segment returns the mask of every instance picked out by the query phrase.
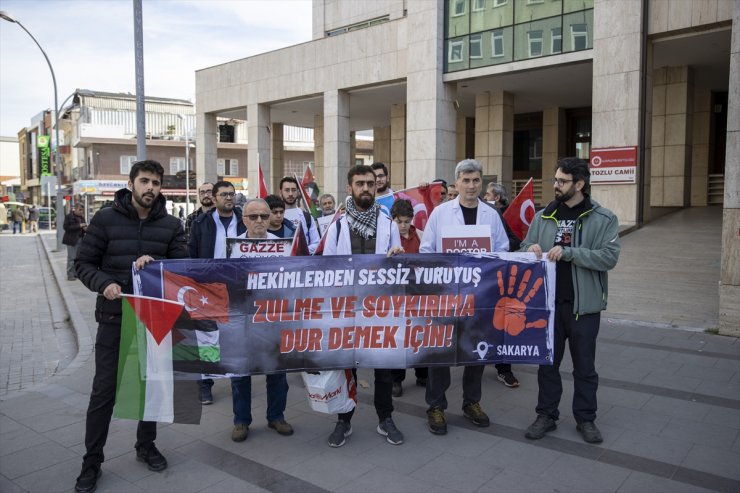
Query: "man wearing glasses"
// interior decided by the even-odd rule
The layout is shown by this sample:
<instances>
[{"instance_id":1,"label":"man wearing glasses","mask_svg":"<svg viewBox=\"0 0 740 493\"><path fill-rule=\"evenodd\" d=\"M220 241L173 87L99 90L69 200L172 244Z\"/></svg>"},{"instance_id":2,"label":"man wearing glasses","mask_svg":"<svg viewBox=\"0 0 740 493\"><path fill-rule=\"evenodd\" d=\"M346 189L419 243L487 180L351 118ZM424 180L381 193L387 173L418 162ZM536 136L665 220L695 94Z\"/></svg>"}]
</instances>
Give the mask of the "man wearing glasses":
<instances>
[{"instance_id":1,"label":"man wearing glasses","mask_svg":"<svg viewBox=\"0 0 740 493\"><path fill-rule=\"evenodd\" d=\"M213 196L213 184L205 181L198 189L198 195L201 206L188 215L185 222L185 232L188 239L189 239L193 221L201 214L209 211L214 207Z\"/></svg>"},{"instance_id":2,"label":"man wearing glasses","mask_svg":"<svg viewBox=\"0 0 740 493\"><path fill-rule=\"evenodd\" d=\"M265 230L269 216L269 209L263 200L264 209L257 210L256 204L251 207L249 202L245 208L245 213L249 217L255 216L254 223L239 220L243 212L235 207L235 189L230 182L220 181L213 184L213 195L215 203L215 211L201 215L194 222L189 244L190 258L226 258L226 238L243 236L251 226L258 232L257 223L261 223ZM234 442L241 442L247 439L252 418L251 413L251 377L231 377L232 399L234 418L234 426L231 437ZM293 434L293 429L284 419L283 414L288 387L287 380L272 382L273 379L268 378L268 426L283 435ZM212 402L213 379L204 379L199 382L201 403L208 404ZM270 395L283 395L282 401L271 404ZM270 413L275 409L274 416ZM263 219L264 214L268 215Z\"/></svg>"},{"instance_id":3,"label":"man wearing glasses","mask_svg":"<svg viewBox=\"0 0 740 493\"><path fill-rule=\"evenodd\" d=\"M381 162L374 162L371 166L376 179L376 196L380 197L389 193L393 193L393 190L389 186L389 181L388 170L385 164Z\"/></svg>"},{"instance_id":4,"label":"man wearing glasses","mask_svg":"<svg viewBox=\"0 0 740 493\"><path fill-rule=\"evenodd\" d=\"M559 370L567 338L573 365L574 391L572 409L578 431L586 443L599 443L604 440L594 422L596 417L598 378L595 368L596 341L600 324L600 312L607 307L607 272L616 266L620 250L618 221L615 215L591 199L589 193L590 173L586 159L564 158L558 161L553 185L555 189L555 199L543 210L537 213L521 246L521 250L532 252L540 259L545 251L546 259L556 263L554 365L540 365L538 372L539 390L536 419L528 428L524 436L529 439L542 439L547 432L555 430L559 414L558 408L562 394L562 384Z\"/></svg>"}]
</instances>

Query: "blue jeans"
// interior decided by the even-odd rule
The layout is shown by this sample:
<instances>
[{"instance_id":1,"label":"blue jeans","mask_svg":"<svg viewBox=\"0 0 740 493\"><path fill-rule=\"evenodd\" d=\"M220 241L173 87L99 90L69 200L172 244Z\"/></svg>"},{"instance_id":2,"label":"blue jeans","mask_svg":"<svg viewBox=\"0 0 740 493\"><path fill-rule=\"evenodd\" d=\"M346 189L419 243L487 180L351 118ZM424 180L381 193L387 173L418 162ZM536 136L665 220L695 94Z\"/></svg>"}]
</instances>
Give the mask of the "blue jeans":
<instances>
[{"instance_id":1,"label":"blue jeans","mask_svg":"<svg viewBox=\"0 0 740 493\"><path fill-rule=\"evenodd\" d=\"M267 402L266 417L268 422L271 422L284 419L284 413L287 402L287 395L289 387L285 373L266 375L266 382ZM252 423L251 406L251 376L231 377L233 413L234 413L234 424L244 424L248 425Z\"/></svg>"}]
</instances>

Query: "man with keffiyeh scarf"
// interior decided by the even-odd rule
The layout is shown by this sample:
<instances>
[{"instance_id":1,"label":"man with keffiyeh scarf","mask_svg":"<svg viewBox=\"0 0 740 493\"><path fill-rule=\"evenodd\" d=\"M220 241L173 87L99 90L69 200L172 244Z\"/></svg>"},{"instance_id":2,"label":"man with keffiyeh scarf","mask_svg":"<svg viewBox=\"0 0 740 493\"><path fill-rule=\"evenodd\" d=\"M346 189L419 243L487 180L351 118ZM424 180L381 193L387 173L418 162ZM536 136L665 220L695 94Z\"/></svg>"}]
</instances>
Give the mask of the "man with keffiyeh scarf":
<instances>
[{"instance_id":1,"label":"man with keffiyeh scarf","mask_svg":"<svg viewBox=\"0 0 740 493\"><path fill-rule=\"evenodd\" d=\"M404 251L401 245L399 232L396 224L380 212L380 207L375 201L376 178L371 167L364 165L356 165L349 169L347 191L350 195L346 201L346 214L328 228L323 255L380 254L390 256ZM377 432L385 437L388 442L395 445L403 444L403 435L396 427L391 417L393 409L392 398L393 375L391 369L374 369L375 383L374 402L379 421ZM346 437L352 433L351 420L354 410L348 413L339 414L335 429L328 439L329 446L338 447L344 445ZM353 377L356 383L356 370L353 370Z\"/></svg>"}]
</instances>

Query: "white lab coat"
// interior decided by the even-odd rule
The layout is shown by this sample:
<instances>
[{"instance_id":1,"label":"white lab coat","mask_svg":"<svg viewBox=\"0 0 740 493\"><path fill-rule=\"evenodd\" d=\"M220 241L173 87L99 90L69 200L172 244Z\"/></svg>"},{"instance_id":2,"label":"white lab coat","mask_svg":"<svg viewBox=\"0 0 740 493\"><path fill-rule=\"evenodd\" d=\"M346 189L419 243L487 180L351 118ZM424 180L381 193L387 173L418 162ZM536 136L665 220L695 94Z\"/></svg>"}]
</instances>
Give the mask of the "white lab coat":
<instances>
[{"instance_id":1,"label":"white lab coat","mask_svg":"<svg viewBox=\"0 0 740 493\"><path fill-rule=\"evenodd\" d=\"M450 225L465 225L464 219L458 196L452 201L445 202L435 207L425 227L420 247L420 253L428 253L441 252L441 239L442 227ZM499 215L497 211L479 199L478 203L476 225L490 224L491 228L491 244L494 252L509 251L509 241Z\"/></svg>"},{"instance_id":2,"label":"white lab coat","mask_svg":"<svg viewBox=\"0 0 740 493\"><path fill-rule=\"evenodd\" d=\"M326 233L326 238L324 246L323 255L352 255L350 233L350 227L344 214L336 223L330 226ZM376 237L376 246L375 253L385 255L392 247L401 246L400 235L396 224L382 213L378 215ZM337 239L337 223L341 222L341 230L339 239Z\"/></svg>"}]
</instances>

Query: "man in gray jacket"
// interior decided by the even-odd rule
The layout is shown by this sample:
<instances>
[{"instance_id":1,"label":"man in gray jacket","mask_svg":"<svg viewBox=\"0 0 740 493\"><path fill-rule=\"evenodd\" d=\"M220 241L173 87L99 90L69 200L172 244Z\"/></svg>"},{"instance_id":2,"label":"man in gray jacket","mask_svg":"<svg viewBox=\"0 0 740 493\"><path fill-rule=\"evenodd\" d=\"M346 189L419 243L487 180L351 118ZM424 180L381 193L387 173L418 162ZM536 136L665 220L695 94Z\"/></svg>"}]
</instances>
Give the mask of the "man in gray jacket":
<instances>
[{"instance_id":1,"label":"man in gray jacket","mask_svg":"<svg viewBox=\"0 0 740 493\"><path fill-rule=\"evenodd\" d=\"M554 365L540 365L538 372L539 390L536 419L524 435L530 439L542 439L548 431L556 430L556 422L559 416L558 406L562 395L562 384L559 369L564 353L565 343L567 338L572 359L574 383L573 414L582 437L587 443L599 443L604 440L594 422L596 417L598 378L595 368L596 341L600 324L600 312L606 308L608 288L606 272L616 266L620 250L618 222L614 214L589 198L590 171L586 160L575 158L565 158L558 161L553 185L555 189L555 199L543 210L537 213L521 246L521 250L535 253L541 259L544 252L549 261L556 262Z\"/></svg>"}]
</instances>

